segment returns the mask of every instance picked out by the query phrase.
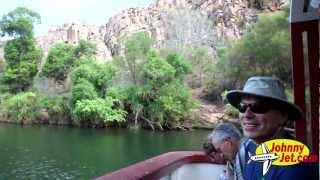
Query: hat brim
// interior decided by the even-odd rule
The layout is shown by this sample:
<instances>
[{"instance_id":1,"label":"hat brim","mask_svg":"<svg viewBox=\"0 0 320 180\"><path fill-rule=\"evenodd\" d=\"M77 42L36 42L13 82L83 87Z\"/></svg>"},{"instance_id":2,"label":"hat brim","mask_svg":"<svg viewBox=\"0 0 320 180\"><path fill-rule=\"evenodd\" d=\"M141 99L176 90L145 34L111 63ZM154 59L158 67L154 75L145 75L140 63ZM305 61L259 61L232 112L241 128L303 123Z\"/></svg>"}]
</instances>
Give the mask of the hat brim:
<instances>
[{"instance_id":1,"label":"hat brim","mask_svg":"<svg viewBox=\"0 0 320 180\"><path fill-rule=\"evenodd\" d=\"M295 105L287 101L285 101L276 97L264 96L264 95L248 92L247 92L240 90L232 90L227 93L226 97L229 103L233 106L237 108L243 96L247 96L249 95L269 99L278 103L283 107L286 107L288 111L288 120L298 120L303 118L303 113L298 106Z\"/></svg>"}]
</instances>

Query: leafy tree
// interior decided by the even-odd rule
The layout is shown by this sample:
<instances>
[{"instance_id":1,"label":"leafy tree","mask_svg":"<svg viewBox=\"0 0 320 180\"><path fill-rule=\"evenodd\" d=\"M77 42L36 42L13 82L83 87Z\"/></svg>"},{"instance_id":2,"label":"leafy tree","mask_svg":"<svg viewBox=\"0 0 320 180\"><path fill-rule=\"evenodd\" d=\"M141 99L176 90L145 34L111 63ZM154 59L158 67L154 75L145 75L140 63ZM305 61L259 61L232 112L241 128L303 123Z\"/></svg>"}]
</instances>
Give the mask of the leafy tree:
<instances>
[{"instance_id":1,"label":"leafy tree","mask_svg":"<svg viewBox=\"0 0 320 180\"><path fill-rule=\"evenodd\" d=\"M211 73L212 75L214 64L213 59L213 55L210 55L207 48L196 48L190 52L189 57L190 60L193 68L192 67L191 82L191 86L194 87L201 87L210 80L207 79L212 78Z\"/></svg>"},{"instance_id":2,"label":"leafy tree","mask_svg":"<svg viewBox=\"0 0 320 180\"><path fill-rule=\"evenodd\" d=\"M48 54L45 64L42 70L42 73L44 76L53 78L57 80L64 80L67 76L70 71L71 68L76 59L74 53L74 49L76 48L72 45L64 43L59 43L61 44L57 44L52 48L51 48L49 53Z\"/></svg>"},{"instance_id":3,"label":"leafy tree","mask_svg":"<svg viewBox=\"0 0 320 180\"><path fill-rule=\"evenodd\" d=\"M40 23L40 15L37 13L24 7L17 7L17 8L10 12L6 15L3 16L0 22L0 31L1 36L10 35L8 36L21 37L32 37L33 35L33 24L36 23Z\"/></svg>"},{"instance_id":4,"label":"leafy tree","mask_svg":"<svg viewBox=\"0 0 320 180\"><path fill-rule=\"evenodd\" d=\"M141 79L141 69L144 63L146 63L147 58L147 54L153 43L153 41L146 33L141 32L137 33L136 33L131 36L126 38L125 41L124 57L120 57L118 58L116 63L120 66L123 71L124 72L128 72L127 76L131 77L131 82L135 85L139 84Z\"/></svg>"},{"instance_id":5,"label":"leafy tree","mask_svg":"<svg viewBox=\"0 0 320 180\"><path fill-rule=\"evenodd\" d=\"M222 74L223 74L224 78L230 79L233 85L234 86L241 83L250 76L255 75L263 75L276 76L289 84L291 75L289 36L288 29L288 12L279 12L271 14L261 15L258 21L249 31L244 37L237 42L219 51L220 60L217 65L217 71Z\"/></svg>"},{"instance_id":6,"label":"leafy tree","mask_svg":"<svg viewBox=\"0 0 320 180\"><path fill-rule=\"evenodd\" d=\"M143 68L144 76L146 79L146 86L151 86L149 94L149 100L148 104L145 109L151 121L160 122L161 125L169 126L174 123L181 121L186 114L194 105L193 101L188 90L182 81L183 77L187 75L188 69L187 63L177 54L172 54L168 56L166 60L162 59L157 54L153 54L149 59L147 63ZM170 65L169 60L174 66Z\"/></svg>"},{"instance_id":7,"label":"leafy tree","mask_svg":"<svg viewBox=\"0 0 320 180\"><path fill-rule=\"evenodd\" d=\"M157 128L162 129L165 127L173 127L180 124L190 109L194 107L195 103L192 99L188 89L183 81L190 69L187 62L178 54L171 54L165 59L161 58L159 54L155 51L150 51L148 54L148 61L140 67L142 70L142 79L140 85L134 85L114 88L107 91L107 96L118 98L129 114L135 125L141 124L145 124L153 129Z\"/></svg>"},{"instance_id":8,"label":"leafy tree","mask_svg":"<svg viewBox=\"0 0 320 180\"><path fill-rule=\"evenodd\" d=\"M37 72L37 62L42 58L42 52L37 47L36 49L35 40L33 36L33 23L40 21L40 16L36 13L26 8L19 7L14 10L3 16L0 22L0 34L3 36L7 35L15 37L15 39L10 40L5 44L4 51L4 57L7 64L5 71L2 78L2 82L8 85L10 90L15 93L26 90L31 84L33 79Z\"/></svg>"},{"instance_id":9,"label":"leafy tree","mask_svg":"<svg viewBox=\"0 0 320 180\"><path fill-rule=\"evenodd\" d=\"M42 75L51 78L53 78L58 81L64 81L74 66L75 67L79 66L82 64L87 63L93 61L95 61L96 46L90 42L88 41L80 40L78 44L78 45L75 46L70 44L65 43L61 43L57 44L53 47L50 50L42 71Z\"/></svg>"},{"instance_id":10,"label":"leafy tree","mask_svg":"<svg viewBox=\"0 0 320 180\"><path fill-rule=\"evenodd\" d=\"M143 67L143 71L144 75L143 76L146 80L148 84L152 85L154 87L160 87L165 84L171 82L174 78L176 73L174 67L172 66L166 61L155 54L154 54L150 56L148 61Z\"/></svg>"},{"instance_id":11,"label":"leafy tree","mask_svg":"<svg viewBox=\"0 0 320 180\"><path fill-rule=\"evenodd\" d=\"M2 80L4 83L9 85L12 92L16 92L23 91L32 84L32 80L35 75L37 72L37 66L34 64L26 62L22 62L18 65L17 65L14 67L7 66L6 69L5 73L3 75Z\"/></svg>"},{"instance_id":12,"label":"leafy tree","mask_svg":"<svg viewBox=\"0 0 320 180\"><path fill-rule=\"evenodd\" d=\"M70 101L70 105L72 113L73 118L81 124L86 124L92 126L96 125L100 125L107 122L121 122L125 121L125 116L126 112L117 107L115 103L119 104L119 100L110 96L104 97L107 89L111 84L113 78L115 74L115 68L109 63L102 64L98 64L95 62L88 59L82 59L80 64L71 72L71 78L73 85Z\"/></svg>"},{"instance_id":13,"label":"leafy tree","mask_svg":"<svg viewBox=\"0 0 320 180\"><path fill-rule=\"evenodd\" d=\"M96 45L88 41L80 40L78 44L75 48L74 51L74 56L75 54L76 58L79 58L83 57L92 58L96 53L96 49L97 51Z\"/></svg>"},{"instance_id":14,"label":"leafy tree","mask_svg":"<svg viewBox=\"0 0 320 180\"><path fill-rule=\"evenodd\" d=\"M92 61L89 61L75 68L71 73L71 77L73 84L77 84L79 80L85 79L93 84L98 93L102 96L105 94L105 90L111 85L112 80L115 75L115 68L110 63L98 64Z\"/></svg>"},{"instance_id":15,"label":"leafy tree","mask_svg":"<svg viewBox=\"0 0 320 180\"><path fill-rule=\"evenodd\" d=\"M175 70L175 77L183 81L187 74L189 74L191 71L191 65L188 61L187 62L183 56L177 53L171 53L173 54L169 54L166 58L166 60Z\"/></svg>"},{"instance_id":16,"label":"leafy tree","mask_svg":"<svg viewBox=\"0 0 320 180\"><path fill-rule=\"evenodd\" d=\"M183 122L184 118L186 118L187 114L192 108L196 107L196 103L195 102L192 98L188 88L184 85L182 84L178 81L175 81L171 83L162 87L159 91L159 97L158 97L161 109L162 114L164 114L165 120L164 124L166 124L169 126L175 123L178 123Z\"/></svg>"}]
</instances>

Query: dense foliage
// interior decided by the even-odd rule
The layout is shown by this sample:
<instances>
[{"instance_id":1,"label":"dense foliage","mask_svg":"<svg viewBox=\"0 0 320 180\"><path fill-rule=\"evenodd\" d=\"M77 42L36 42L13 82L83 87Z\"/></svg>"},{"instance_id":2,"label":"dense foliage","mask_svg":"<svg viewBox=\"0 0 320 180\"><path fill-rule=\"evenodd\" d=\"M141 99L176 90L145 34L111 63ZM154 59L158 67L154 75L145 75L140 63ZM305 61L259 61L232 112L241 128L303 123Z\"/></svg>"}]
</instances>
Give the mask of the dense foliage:
<instances>
[{"instance_id":1,"label":"dense foliage","mask_svg":"<svg viewBox=\"0 0 320 180\"><path fill-rule=\"evenodd\" d=\"M133 85L121 86L106 93L109 96L119 98L129 114L129 120L133 121L136 126L139 122L154 129L157 128L159 129L175 127L180 127L180 124L184 119L190 110L195 107L195 103L192 98L187 87L184 82L185 76L191 71L190 66L182 56L178 54L170 54L164 59L154 50L149 50L148 54L145 56L146 62L142 64L138 64L137 68L141 69L141 74L136 82L140 82L139 85L131 84Z\"/></svg>"},{"instance_id":2,"label":"dense foliage","mask_svg":"<svg viewBox=\"0 0 320 180\"><path fill-rule=\"evenodd\" d=\"M283 11L277 13L261 15L258 21L248 32L245 36L238 41L224 48L220 49L218 53L220 58L216 68L216 72L215 73L220 75L220 80L224 79L228 79L232 86L234 87L238 84L242 84L249 77L253 75L263 75L276 76L278 77L287 83L290 83L291 73L290 48L289 42L290 42L288 30L288 13Z\"/></svg>"},{"instance_id":3,"label":"dense foliage","mask_svg":"<svg viewBox=\"0 0 320 180\"><path fill-rule=\"evenodd\" d=\"M14 37L14 39L7 41L4 47L4 56L6 64L5 68L4 73L1 79L2 83L7 85L9 90L14 93L23 91L27 89L32 83L33 78L37 72L37 64L40 60L42 56L42 53L40 49L36 48L36 44L33 35L33 23L40 20L40 16L36 13L26 8L19 7L14 10L3 16L0 22L0 32L2 36L8 35Z\"/></svg>"},{"instance_id":4,"label":"dense foliage","mask_svg":"<svg viewBox=\"0 0 320 180\"><path fill-rule=\"evenodd\" d=\"M57 80L64 80L67 76L69 72L71 67L75 61L75 57L73 52L74 50L74 46L69 44L61 43L63 44L58 44L53 47L48 54L46 62L42 70L42 73L44 76L53 78Z\"/></svg>"},{"instance_id":5,"label":"dense foliage","mask_svg":"<svg viewBox=\"0 0 320 180\"><path fill-rule=\"evenodd\" d=\"M38 96L40 99L40 106L41 108L39 114L39 118L40 123L59 124L70 124L70 112L68 104L68 100L66 97L60 96L53 97L43 96Z\"/></svg>"},{"instance_id":6,"label":"dense foliage","mask_svg":"<svg viewBox=\"0 0 320 180\"><path fill-rule=\"evenodd\" d=\"M115 75L116 71L115 67L112 64L108 63L100 64L94 63L91 59L91 61L84 62L73 70L71 74L71 79L74 84L78 84L79 80L84 79L85 79L91 83L95 88L97 92L100 96L104 95L107 88L107 87L111 86L112 80Z\"/></svg>"},{"instance_id":7,"label":"dense foliage","mask_svg":"<svg viewBox=\"0 0 320 180\"><path fill-rule=\"evenodd\" d=\"M89 59L94 59L93 56L95 55L96 51L96 46L90 42L88 41L80 40L78 44L78 45L75 46L71 44L63 43L56 44L55 46L51 48L46 59L44 66L42 70L42 75L46 77L52 78L58 81L62 81L66 79L68 75L74 66L81 64L81 62L86 61Z\"/></svg>"},{"instance_id":8,"label":"dense foliage","mask_svg":"<svg viewBox=\"0 0 320 180\"><path fill-rule=\"evenodd\" d=\"M74 113L77 120L81 122L85 121L88 122L88 121L93 124L99 124L101 120L103 123L108 122L124 122L126 113L124 110L114 108L115 101L117 101L118 100L111 98L113 97L108 97L104 99L100 98L97 98L92 100L88 99L77 101L76 105L73 112Z\"/></svg>"},{"instance_id":9,"label":"dense foliage","mask_svg":"<svg viewBox=\"0 0 320 180\"><path fill-rule=\"evenodd\" d=\"M38 115L39 109L40 108L39 103L39 99L38 99L36 94L32 92L23 92L4 100L1 104L2 112L6 115L8 120L15 121L19 123L30 123L35 120Z\"/></svg>"},{"instance_id":10,"label":"dense foliage","mask_svg":"<svg viewBox=\"0 0 320 180\"><path fill-rule=\"evenodd\" d=\"M152 39L145 33L139 32L141 33L136 33L129 37L126 37L124 43L125 47L124 48L124 56L118 57L115 59L117 60L116 64L120 65L123 74L121 75L129 77L132 84L137 85L140 83L141 79L142 68L143 64L147 62L146 61L147 54L151 47L153 43Z\"/></svg>"},{"instance_id":11,"label":"dense foliage","mask_svg":"<svg viewBox=\"0 0 320 180\"><path fill-rule=\"evenodd\" d=\"M17 7L17 8L7 14L3 16L0 22L0 31L1 31L0 35L3 36L7 35L17 37L32 37L33 35L33 24L35 23L39 23L40 21L40 15L37 13L24 7Z\"/></svg>"},{"instance_id":12,"label":"dense foliage","mask_svg":"<svg viewBox=\"0 0 320 180\"><path fill-rule=\"evenodd\" d=\"M74 69L71 74L71 78L73 84L70 101L70 106L72 113L73 118L80 123L80 125L84 124L89 125L94 125L109 122L121 122L125 121L126 112L115 106L114 102L118 102L118 100L114 98L110 97L105 97L105 93L107 88L111 86L112 80L115 75L115 68L109 63L102 64L98 64L92 61L86 61Z\"/></svg>"},{"instance_id":13,"label":"dense foliage","mask_svg":"<svg viewBox=\"0 0 320 180\"><path fill-rule=\"evenodd\" d=\"M87 99L94 99L98 97L98 95L94 86L94 85L87 80L85 79L81 79L79 80L78 80L77 84L73 85L71 92L70 103L70 107L73 109L75 106L77 102L77 101Z\"/></svg>"}]
</instances>

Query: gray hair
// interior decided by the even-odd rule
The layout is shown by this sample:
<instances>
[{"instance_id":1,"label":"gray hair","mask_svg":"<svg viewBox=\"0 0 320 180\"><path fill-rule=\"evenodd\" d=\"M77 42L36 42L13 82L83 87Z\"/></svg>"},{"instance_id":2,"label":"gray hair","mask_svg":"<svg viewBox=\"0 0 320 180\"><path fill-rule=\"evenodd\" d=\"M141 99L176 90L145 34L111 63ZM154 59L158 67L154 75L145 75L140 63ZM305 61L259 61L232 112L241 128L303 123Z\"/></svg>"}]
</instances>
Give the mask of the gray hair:
<instances>
[{"instance_id":1,"label":"gray hair","mask_svg":"<svg viewBox=\"0 0 320 180\"><path fill-rule=\"evenodd\" d=\"M229 138L236 139L234 140L239 140L242 138L242 134L240 132L233 124L229 123L219 123L212 132L208 135L207 140L210 142L215 143L219 143Z\"/></svg>"}]
</instances>

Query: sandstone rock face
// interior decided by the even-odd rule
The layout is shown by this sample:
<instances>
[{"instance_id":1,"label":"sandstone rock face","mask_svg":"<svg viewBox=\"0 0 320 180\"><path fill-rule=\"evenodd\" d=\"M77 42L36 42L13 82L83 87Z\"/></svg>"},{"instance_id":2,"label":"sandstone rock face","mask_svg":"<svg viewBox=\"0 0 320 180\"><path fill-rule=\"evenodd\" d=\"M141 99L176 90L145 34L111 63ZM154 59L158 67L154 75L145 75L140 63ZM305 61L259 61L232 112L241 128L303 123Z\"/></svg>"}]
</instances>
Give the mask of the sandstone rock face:
<instances>
[{"instance_id":1,"label":"sandstone rock face","mask_svg":"<svg viewBox=\"0 0 320 180\"><path fill-rule=\"evenodd\" d=\"M145 32L155 39L158 44L162 42L164 39L163 25L161 19L161 13L160 9L151 6L147 8L132 8L125 10L109 19L109 22L105 26L106 31L104 35L104 41L106 45L110 50L112 55L118 55L120 52L121 43L124 40L125 36L130 36L130 34L138 32Z\"/></svg>"},{"instance_id":2,"label":"sandstone rock face","mask_svg":"<svg viewBox=\"0 0 320 180\"><path fill-rule=\"evenodd\" d=\"M39 46L44 49L45 55L48 51L55 43L60 42L77 43L80 39L91 40L97 44L97 59L105 60L109 60L112 56L121 54L121 50L123 46L122 42L126 36L130 36L130 34L143 31L149 34L156 42L156 47L162 47L170 38L170 23L174 23L170 19L169 15L178 10L192 11L196 11L202 14L202 16L212 23L213 27L213 34L219 39L236 39L242 36L246 28L257 19L257 8L273 10L288 2L287 0L262 0L258 1L250 0L157 0L145 8L131 8L124 10L110 18L106 24L99 27L98 26L75 23L68 23L56 28L50 29L47 35L37 38ZM215 49L213 42L210 48ZM258 2L261 4L256 4Z\"/></svg>"},{"instance_id":3,"label":"sandstone rock face","mask_svg":"<svg viewBox=\"0 0 320 180\"><path fill-rule=\"evenodd\" d=\"M104 35L104 40L106 45L113 55L119 54L121 47L121 41L124 36L137 32L143 31L149 34L157 41L156 45L161 47L164 42L168 39L168 31L167 26L170 22L167 15L178 9L185 9L189 11L198 11L213 24L216 30L216 36L222 38L237 39L244 33L246 27L250 24L255 21L257 16L255 10L247 8L247 0L157 0L155 3L146 8L132 8L125 10L109 19L109 21L105 26L106 32Z\"/></svg>"},{"instance_id":4,"label":"sandstone rock face","mask_svg":"<svg viewBox=\"0 0 320 180\"><path fill-rule=\"evenodd\" d=\"M64 42L74 44L78 43L80 39L87 40L89 40L95 43L97 47L97 60L104 60L111 59L110 51L107 49L103 41L103 36L102 34L104 31L103 27L98 27L98 26L79 23L67 23L61 26L49 29L48 33L47 34L43 36L37 37L37 42L39 47L43 49L45 56L46 56L51 47L57 43L61 43Z\"/></svg>"}]
</instances>

